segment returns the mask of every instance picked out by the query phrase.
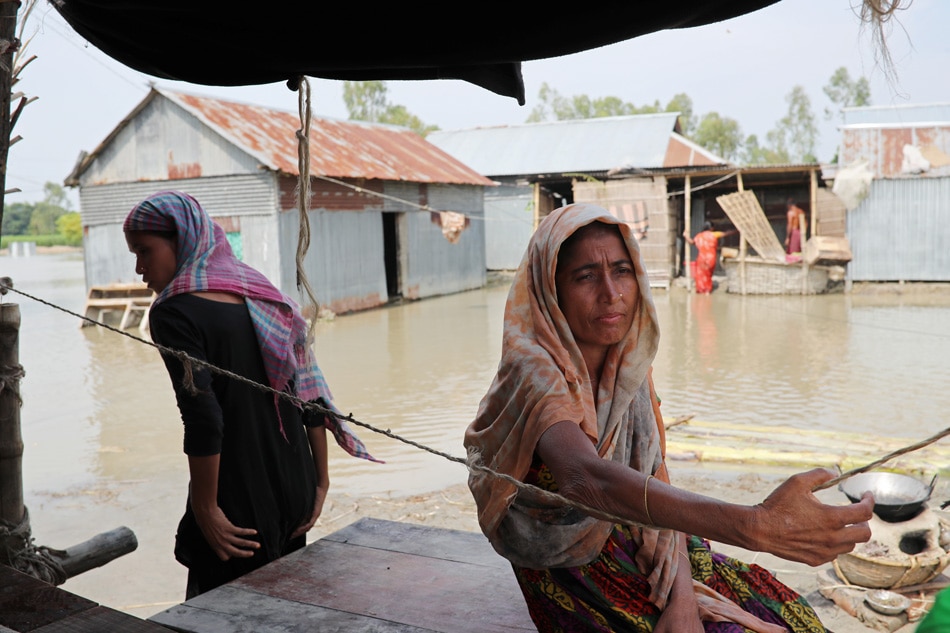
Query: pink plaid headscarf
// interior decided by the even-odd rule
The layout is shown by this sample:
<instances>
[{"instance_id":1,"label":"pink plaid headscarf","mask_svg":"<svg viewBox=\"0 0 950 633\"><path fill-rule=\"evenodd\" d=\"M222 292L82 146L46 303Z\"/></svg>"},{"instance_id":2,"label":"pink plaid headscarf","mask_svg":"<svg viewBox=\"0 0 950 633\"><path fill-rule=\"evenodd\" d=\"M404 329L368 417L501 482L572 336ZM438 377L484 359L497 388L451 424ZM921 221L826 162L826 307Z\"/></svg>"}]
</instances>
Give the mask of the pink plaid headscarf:
<instances>
[{"instance_id":1,"label":"pink plaid headscarf","mask_svg":"<svg viewBox=\"0 0 950 633\"><path fill-rule=\"evenodd\" d=\"M123 226L124 231L155 231L176 233L177 272L171 282L154 300L153 307L175 295L196 292L226 292L244 297L253 323L271 388L281 392L288 391L292 380L296 395L302 400L313 401L320 398L337 414L342 415L334 406L329 388L312 352L306 323L296 303L280 291L260 272L235 258L223 229L213 221L194 198L187 194L174 191L163 191L150 196L136 206L128 215ZM342 419L327 416L327 429L332 432L338 444L353 456L376 461Z\"/></svg>"}]
</instances>

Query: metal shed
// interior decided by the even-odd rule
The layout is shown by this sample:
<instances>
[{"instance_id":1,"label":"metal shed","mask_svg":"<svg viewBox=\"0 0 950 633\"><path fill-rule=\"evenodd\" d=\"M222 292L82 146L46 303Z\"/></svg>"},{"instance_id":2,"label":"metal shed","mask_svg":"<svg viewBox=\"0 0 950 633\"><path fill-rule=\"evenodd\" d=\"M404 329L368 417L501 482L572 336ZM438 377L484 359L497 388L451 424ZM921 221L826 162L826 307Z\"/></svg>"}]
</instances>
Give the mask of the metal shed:
<instances>
[{"instance_id":1,"label":"metal shed","mask_svg":"<svg viewBox=\"0 0 950 633\"><path fill-rule=\"evenodd\" d=\"M909 281L950 282L950 166L950 103L844 108L840 157L841 165L865 165L871 179L866 196L847 215L847 231L854 258L849 268L849 281Z\"/></svg>"},{"instance_id":2,"label":"metal shed","mask_svg":"<svg viewBox=\"0 0 950 633\"><path fill-rule=\"evenodd\" d=\"M595 202L632 221L646 215L650 233L644 251L652 283L662 286L668 285L674 262L675 237L672 231L676 220L668 206L658 200L665 200L666 182L661 178L644 183L615 183L610 181L610 175L616 172L691 165L720 165L726 162L679 134L678 112L608 117L432 132L427 139L453 156L499 183L499 187L486 191L485 207L486 227L486 262L489 270L517 268L538 221L555 208L576 201Z\"/></svg>"},{"instance_id":3,"label":"metal shed","mask_svg":"<svg viewBox=\"0 0 950 633\"><path fill-rule=\"evenodd\" d=\"M302 128L298 114L154 88L93 152L82 155L65 185L79 187L83 228L87 286L136 281L121 229L122 221L133 205L151 193L168 188L191 193L224 228L238 256L265 274L277 286L306 305L296 287L296 249L299 218L295 201L298 178L296 131ZM415 299L479 287L486 282L483 210L484 189L493 183L410 130L399 127L313 117L310 130L310 168L312 196L310 202L311 245L303 267L322 307L338 312L370 308L397 298ZM459 213L467 219L455 243L445 237L442 223Z\"/></svg>"}]
</instances>

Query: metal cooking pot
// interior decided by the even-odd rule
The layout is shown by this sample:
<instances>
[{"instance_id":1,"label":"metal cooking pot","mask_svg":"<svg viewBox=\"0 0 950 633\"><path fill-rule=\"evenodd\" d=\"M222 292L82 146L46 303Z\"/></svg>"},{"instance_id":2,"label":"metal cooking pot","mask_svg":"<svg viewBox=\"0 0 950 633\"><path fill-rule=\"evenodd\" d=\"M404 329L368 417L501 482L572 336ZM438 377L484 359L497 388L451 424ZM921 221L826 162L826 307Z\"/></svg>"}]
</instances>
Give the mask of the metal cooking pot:
<instances>
[{"instance_id":1,"label":"metal cooking pot","mask_svg":"<svg viewBox=\"0 0 950 633\"><path fill-rule=\"evenodd\" d=\"M914 517L921 512L932 493L937 478L936 474L928 485L911 476L888 472L869 472L855 475L841 482L838 487L852 502L859 502L864 492L869 491L874 495L875 504L873 511L881 519L888 522L900 522Z\"/></svg>"}]
</instances>

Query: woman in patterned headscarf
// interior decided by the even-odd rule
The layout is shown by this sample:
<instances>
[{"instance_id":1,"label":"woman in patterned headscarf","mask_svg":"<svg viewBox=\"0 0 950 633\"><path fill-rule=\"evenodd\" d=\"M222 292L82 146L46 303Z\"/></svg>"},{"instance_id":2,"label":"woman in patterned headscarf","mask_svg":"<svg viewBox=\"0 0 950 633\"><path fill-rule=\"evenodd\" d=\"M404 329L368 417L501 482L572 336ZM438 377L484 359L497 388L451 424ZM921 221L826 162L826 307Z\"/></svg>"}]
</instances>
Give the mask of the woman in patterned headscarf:
<instances>
[{"instance_id":1,"label":"woman in patterned headscarf","mask_svg":"<svg viewBox=\"0 0 950 633\"><path fill-rule=\"evenodd\" d=\"M498 372L464 438L472 467L469 484L477 504L480 526L498 553L510 560L534 621L540 631L740 632L825 631L812 608L762 568L712 553L703 537L812 564L824 563L870 537L871 498L847 507L824 506L810 492L833 475L822 468L792 477L762 503L752 507L729 504L670 486L664 461L665 437L650 370L659 342L656 313L637 243L629 228L602 208L581 203L559 208L541 222L515 275L506 306L502 356ZM547 496L538 490L554 491L586 510Z\"/></svg>"},{"instance_id":2,"label":"woman in patterned headscarf","mask_svg":"<svg viewBox=\"0 0 950 633\"><path fill-rule=\"evenodd\" d=\"M184 427L184 452L188 455L190 482L187 506L176 536L175 558L189 569L186 597L190 598L225 583L305 545L306 534L320 514L329 486L326 431L329 427L339 445L355 456L373 459L342 420L302 411L291 401L202 366L182 362L177 356L162 354L173 384ZM295 302L275 288L261 273L236 259L221 227L215 224L194 198L181 192L167 191L150 196L129 213L123 226L130 251L136 256L136 272L157 295L148 314L151 334L154 342L304 401L317 401L334 411L331 394L312 353L306 324Z\"/></svg>"}]
</instances>

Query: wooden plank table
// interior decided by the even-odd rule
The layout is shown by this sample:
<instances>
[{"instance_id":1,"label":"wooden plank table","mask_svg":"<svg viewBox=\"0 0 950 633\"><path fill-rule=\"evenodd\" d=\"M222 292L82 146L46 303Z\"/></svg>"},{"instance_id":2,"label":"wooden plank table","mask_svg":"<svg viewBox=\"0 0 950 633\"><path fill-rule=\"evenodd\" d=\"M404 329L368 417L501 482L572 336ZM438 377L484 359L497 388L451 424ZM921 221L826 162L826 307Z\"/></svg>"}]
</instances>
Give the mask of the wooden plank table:
<instances>
[{"instance_id":1,"label":"wooden plank table","mask_svg":"<svg viewBox=\"0 0 950 633\"><path fill-rule=\"evenodd\" d=\"M170 633L166 627L106 607L56 587L5 565L0 565L0 633L103 633L120 631L124 633Z\"/></svg>"},{"instance_id":2,"label":"wooden plank table","mask_svg":"<svg viewBox=\"0 0 950 633\"><path fill-rule=\"evenodd\" d=\"M151 621L183 633L215 633L307 631L371 631L375 633L479 633L535 631L510 565L493 550L483 534L374 519L364 518L254 572L151 617Z\"/></svg>"}]
</instances>

